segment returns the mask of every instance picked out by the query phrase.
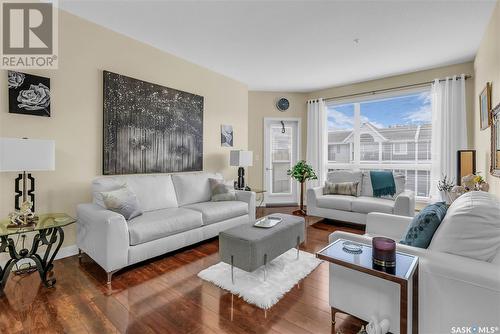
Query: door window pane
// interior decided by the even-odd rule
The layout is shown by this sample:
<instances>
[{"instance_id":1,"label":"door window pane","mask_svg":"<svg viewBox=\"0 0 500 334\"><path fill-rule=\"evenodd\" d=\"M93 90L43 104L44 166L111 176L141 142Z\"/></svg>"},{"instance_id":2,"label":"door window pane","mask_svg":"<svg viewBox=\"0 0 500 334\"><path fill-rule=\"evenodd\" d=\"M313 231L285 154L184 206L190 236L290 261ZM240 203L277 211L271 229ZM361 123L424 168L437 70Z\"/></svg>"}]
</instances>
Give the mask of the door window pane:
<instances>
[{"instance_id":1,"label":"door window pane","mask_svg":"<svg viewBox=\"0 0 500 334\"><path fill-rule=\"evenodd\" d=\"M291 168L292 154L292 127L285 127L285 133L282 133L282 127L271 127L271 155L272 171L271 175L272 179L272 193L291 193L291 178L287 175L287 171Z\"/></svg>"}]
</instances>

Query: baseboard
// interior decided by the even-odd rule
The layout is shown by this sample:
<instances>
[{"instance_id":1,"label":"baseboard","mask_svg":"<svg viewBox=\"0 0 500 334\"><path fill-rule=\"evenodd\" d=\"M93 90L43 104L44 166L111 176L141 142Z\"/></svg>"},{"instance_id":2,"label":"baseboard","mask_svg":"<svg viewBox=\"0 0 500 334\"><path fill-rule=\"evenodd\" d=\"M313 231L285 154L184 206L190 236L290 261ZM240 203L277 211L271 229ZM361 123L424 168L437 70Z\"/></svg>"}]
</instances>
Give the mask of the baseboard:
<instances>
[{"instance_id":1,"label":"baseboard","mask_svg":"<svg viewBox=\"0 0 500 334\"><path fill-rule=\"evenodd\" d=\"M55 260L56 260L72 256L78 254L78 248L75 244L70 246L62 247L59 251L55 258ZM33 261L29 259L21 259L21 260L17 262L18 267L24 264L29 263L33 264L34 265ZM12 271L13 271L17 270L16 269L15 265Z\"/></svg>"},{"instance_id":2,"label":"baseboard","mask_svg":"<svg viewBox=\"0 0 500 334\"><path fill-rule=\"evenodd\" d=\"M59 251L55 258L56 260L76 255L78 254L78 248L76 245L72 245L70 246L62 247Z\"/></svg>"},{"instance_id":3,"label":"baseboard","mask_svg":"<svg viewBox=\"0 0 500 334\"><path fill-rule=\"evenodd\" d=\"M267 204L264 206L268 208L279 207L298 207L298 204L296 203L291 202L289 203L279 203ZM304 207L305 209L305 206Z\"/></svg>"}]
</instances>

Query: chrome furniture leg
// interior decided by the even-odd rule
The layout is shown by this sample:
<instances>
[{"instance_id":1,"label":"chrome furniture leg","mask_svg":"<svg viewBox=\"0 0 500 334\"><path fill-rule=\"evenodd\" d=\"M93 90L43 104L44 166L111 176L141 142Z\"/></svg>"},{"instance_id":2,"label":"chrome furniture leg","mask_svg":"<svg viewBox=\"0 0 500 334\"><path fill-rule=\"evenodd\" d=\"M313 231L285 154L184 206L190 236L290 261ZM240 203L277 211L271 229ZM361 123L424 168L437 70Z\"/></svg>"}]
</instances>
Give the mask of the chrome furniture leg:
<instances>
[{"instance_id":1,"label":"chrome furniture leg","mask_svg":"<svg viewBox=\"0 0 500 334\"><path fill-rule=\"evenodd\" d=\"M300 240L300 236L297 237L297 242L296 246L297 252L296 258L298 261L299 257L299 250Z\"/></svg>"},{"instance_id":2,"label":"chrome furniture leg","mask_svg":"<svg viewBox=\"0 0 500 334\"><path fill-rule=\"evenodd\" d=\"M264 281L267 281L267 254L264 254Z\"/></svg>"},{"instance_id":3,"label":"chrome furniture leg","mask_svg":"<svg viewBox=\"0 0 500 334\"><path fill-rule=\"evenodd\" d=\"M114 270L116 271L107 272L107 285L110 285L112 280L112 276L119 270Z\"/></svg>"},{"instance_id":4,"label":"chrome furniture leg","mask_svg":"<svg viewBox=\"0 0 500 334\"><path fill-rule=\"evenodd\" d=\"M231 279L233 285L234 283L234 258L232 254L231 256Z\"/></svg>"}]
</instances>

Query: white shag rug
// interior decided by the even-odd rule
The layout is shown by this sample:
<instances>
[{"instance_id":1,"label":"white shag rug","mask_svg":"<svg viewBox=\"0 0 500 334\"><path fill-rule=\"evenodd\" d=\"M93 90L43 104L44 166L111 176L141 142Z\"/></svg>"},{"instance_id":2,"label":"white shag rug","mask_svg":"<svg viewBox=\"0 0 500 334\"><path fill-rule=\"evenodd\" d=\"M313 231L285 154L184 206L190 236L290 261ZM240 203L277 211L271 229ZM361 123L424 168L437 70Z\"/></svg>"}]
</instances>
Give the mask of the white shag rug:
<instances>
[{"instance_id":1,"label":"white shag rug","mask_svg":"<svg viewBox=\"0 0 500 334\"><path fill-rule=\"evenodd\" d=\"M253 272L247 272L238 268L234 267L234 285L231 280L231 265L221 262L199 272L198 276L204 280L211 282L219 287L229 291L234 294L239 296L247 302L263 309L268 309L274 305L302 279L309 275L322 261L316 258L313 254L302 251L300 251L299 259L296 258L296 249L291 249L272 261L267 266L267 280L264 282L264 268L263 266Z\"/></svg>"}]
</instances>

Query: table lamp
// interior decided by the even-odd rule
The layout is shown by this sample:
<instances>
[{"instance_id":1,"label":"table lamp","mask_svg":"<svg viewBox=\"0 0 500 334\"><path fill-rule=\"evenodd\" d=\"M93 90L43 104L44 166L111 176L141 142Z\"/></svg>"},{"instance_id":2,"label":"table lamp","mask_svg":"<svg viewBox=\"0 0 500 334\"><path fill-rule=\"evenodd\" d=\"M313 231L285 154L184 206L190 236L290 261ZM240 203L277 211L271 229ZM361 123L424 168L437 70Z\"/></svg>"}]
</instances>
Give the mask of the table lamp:
<instances>
[{"instance_id":1,"label":"table lamp","mask_svg":"<svg viewBox=\"0 0 500 334\"><path fill-rule=\"evenodd\" d=\"M22 172L15 180L15 210L26 209L27 204L34 212L35 196L35 180L29 172L40 171L51 171L55 169L55 140L48 140L20 138L0 138L0 172ZM30 199L31 205L29 205L28 198ZM28 189L28 179L30 184ZM22 180L22 187L20 184Z\"/></svg>"},{"instance_id":2,"label":"table lamp","mask_svg":"<svg viewBox=\"0 0 500 334\"><path fill-rule=\"evenodd\" d=\"M238 189L244 189L245 187L244 173L245 173L244 167L248 167L253 165L253 151L235 150L231 150L230 153L230 166L235 166L239 167L238 170L238 180L237 185Z\"/></svg>"}]
</instances>

